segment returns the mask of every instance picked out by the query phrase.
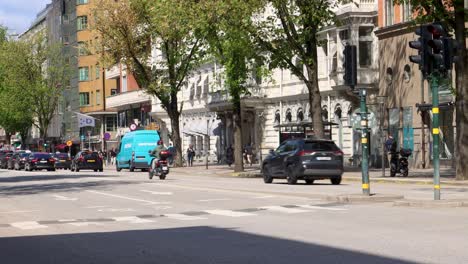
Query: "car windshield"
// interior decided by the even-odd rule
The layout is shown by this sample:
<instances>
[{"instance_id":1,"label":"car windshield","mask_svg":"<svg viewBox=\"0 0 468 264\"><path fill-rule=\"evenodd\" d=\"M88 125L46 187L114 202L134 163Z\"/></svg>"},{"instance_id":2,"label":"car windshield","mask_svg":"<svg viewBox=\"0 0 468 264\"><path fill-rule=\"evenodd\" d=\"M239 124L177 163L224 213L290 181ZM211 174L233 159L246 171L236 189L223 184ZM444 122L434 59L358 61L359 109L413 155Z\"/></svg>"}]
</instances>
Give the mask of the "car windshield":
<instances>
[{"instance_id":1,"label":"car windshield","mask_svg":"<svg viewBox=\"0 0 468 264\"><path fill-rule=\"evenodd\" d=\"M46 159L51 158L51 155L49 154L40 153L36 153L35 155L34 153L34 158L42 159Z\"/></svg>"},{"instance_id":2,"label":"car windshield","mask_svg":"<svg viewBox=\"0 0 468 264\"><path fill-rule=\"evenodd\" d=\"M27 153L22 153L19 155L22 159L23 157L27 157L31 154Z\"/></svg>"},{"instance_id":3,"label":"car windshield","mask_svg":"<svg viewBox=\"0 0 468 264\"><path fill-rule=\"evenodd\" d=\"M84 153L83 156L85 159L97 159L98 157L98 153L94 152L90 153Z\"/></svg>"},{"instance_id":4,"label":"car windshield","mask_svg":"<svg viewBox=\"0 0 468 264\"><path fill-rule=\"evenodd\" d=\"M55 157L62 159L67 159L68 158L68 154L64 153L60 153L62 154L56 154Z\"/></svg>"},{"instance_id":5,"label":"car windshield","mask_svg":"<svg viewBox=\"0 0 468 264\"><path fill-rule=\"evenodd\" d=\"M332 142L322 141L324 142L305 142L304 149L304 150L309 151L336 151L340 149Z\"/></svg>"}]
</instances>

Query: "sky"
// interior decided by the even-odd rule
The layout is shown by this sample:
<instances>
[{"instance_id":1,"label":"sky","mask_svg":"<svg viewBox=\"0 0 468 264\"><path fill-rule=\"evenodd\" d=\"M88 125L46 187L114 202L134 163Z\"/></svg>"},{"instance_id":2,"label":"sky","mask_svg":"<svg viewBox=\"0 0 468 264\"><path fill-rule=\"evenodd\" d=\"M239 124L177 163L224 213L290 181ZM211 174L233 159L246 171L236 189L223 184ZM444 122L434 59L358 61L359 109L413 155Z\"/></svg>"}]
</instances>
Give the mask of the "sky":
<instances>
[{"instance_id":1,"label":"sky","mask_svg":"<svg viewBox=\"0 0 468 264\"><path fill-rule=\"evenodd\" d=\"M0 25L5 26L9 29L10 34L17 33L23 33L31 24L35 20L36 14L42 10L46 5L53 0L0 0Z\"/></svg>"}]
</instances>

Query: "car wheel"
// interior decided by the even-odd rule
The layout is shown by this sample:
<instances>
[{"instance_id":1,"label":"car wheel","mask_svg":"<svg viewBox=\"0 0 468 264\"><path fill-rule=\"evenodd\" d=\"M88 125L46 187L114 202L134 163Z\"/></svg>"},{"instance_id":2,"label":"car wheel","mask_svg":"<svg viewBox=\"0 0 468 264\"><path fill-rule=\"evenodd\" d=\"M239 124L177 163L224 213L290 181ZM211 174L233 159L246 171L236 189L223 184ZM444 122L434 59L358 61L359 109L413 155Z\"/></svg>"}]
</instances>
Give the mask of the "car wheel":
<instances>
[{"instance_id":1,"label":"car wheel","mask_svg":"<svg viewBox=\"0 0 468 264\"><path fill-rule=\"evenodd\" d=\"M77 165L75 165L75 172L79 172L80 169L79 169Z\"/></svg>"},{"instance_id":2,"label":"car wheel","mask_svg":"<svg viewBox=\"0 0 468 264\"><path fill-rule=\"evenodd\" d=\"M166 176L166 174L162 174L159 176L160 180L165 180Z\"/></svg>"},{"instance_id":3,"label":"car wheel","mask_svg":"<svg viewBox=\"0 0 468 264\"><path fill-rule=\"evenodd\" d=\"M94 172L97 172L99 170L95 169L94 168Z\"/></svg>"},{"instance_id":4,"label":"car wheel","mask_svg":"<svg viewBox=\"0 0 468 264\"><path fill-rule=\"evenodd\" d=\"M130 172L134 172L135 168L131 166L129 169Z\"/></svg>"},{"instance_id":5,"label":"car wheel","mask_svg":"<svg viewBox=\"0 0 468 264\"><path fill-rule=\"evenodd\" d=\"M289 184L293 185L297 183L297 176L294 172L294 170L292 166L290 164L287 168L287 180L288 184Z\"/></svg>"},{"instance_id":6,"label":"car wheel","mask_svg":"<svg viewBox=\"0 0 468 264\"><path fill-rule=\"evenodd\" d=\"M335 185L339 185L341 183L342 179L342 178L340 175L339 177L333 178L330 179L332 184Z\"/></svg>"},{"instance_id":7,"label":"car wheel","mask_svg":"<svg viewBox=\"0 0 468 264\"><path fill-rule=\"evenodd\" d=\"M122 170L119 166L117 161L116 164L116 171L119 172Z\"/></svg>"},{"instance_id":8,"label":"car wheel","mask_svg":"<svg viewBox=\"0 0 468 264\"><path fill-rule=\"evenodd\" d=\"M269 184L273 182L273 177L272 177L269 169L266 164L265 166L264 164L263 171L263 177L264 183L265 183Z\"/></svg>"},{"instance_id":9,"label":"car wheel","mask_svg":"<svg viewBox=\"0 0 468 264\"><path fill-rule=\"evenodd\" d=\"M314 182L314 180L312 179L305 179L306 184L308 185L312 185Z\"/></svg>"},{"instance_id":10,"label":"car wheel","mask_svg":"<svg viewBox=\"0 0 468 264\"><path fill-rule=\"evenodd\" d=\"M103 168L102 168L98 170L100 171L98 172L103 172Z\"/></svg>"}]
</instances>

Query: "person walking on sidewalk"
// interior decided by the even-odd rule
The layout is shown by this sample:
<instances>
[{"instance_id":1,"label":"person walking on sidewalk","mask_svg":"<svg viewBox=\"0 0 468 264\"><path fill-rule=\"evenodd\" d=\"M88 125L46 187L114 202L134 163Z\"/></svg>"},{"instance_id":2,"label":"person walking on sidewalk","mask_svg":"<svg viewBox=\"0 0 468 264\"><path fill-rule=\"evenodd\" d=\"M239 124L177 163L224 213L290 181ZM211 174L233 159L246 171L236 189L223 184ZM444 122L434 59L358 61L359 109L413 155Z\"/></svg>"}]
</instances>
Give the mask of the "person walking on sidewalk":
<instances>
[{"instance_id":1,"label":"person walking on sidewalk","mask_svg":"<svg viewBox=\"0 0 468 264\"><path fill-rule=\"evenodd\" d=\"M252 166L253 150L251 144L247 144L244 149L244 159L246 162L246 164L250 164L250 166Z\"/></svg>"},{"instance_id":2,"label":"person walking on sidewalk","mask_svg":"<svg viewBox=\"0 0 468 264\"><path fill-rule=\"evenodd\" d=\"M231 145L230 144L226 150L226 162L229 166L230 168L234 160L234 153L233 149Z\"/></svg>"},{"instance_id":3,"label":"person walking on sidewalk","mask_svg":"<svg viewBox=\"0 0 468 264\"><path fill-rule=\"evenodd\" d=\"M116 155L117 155L115 150L113 147L110 152L111 161L111 165L114 165L116 161Z\"/></svg>"},{"instance_id":4,"label":"person walking on sidewalk","mask_svg":"<svg viewBox=\"0 0 468 264\"><path fill-rule=\"evenodd\" d=\"M190 144L187 150L187 154L188 166L191 167L193 166L193 160L195 155L195 151L192 144Z\"/></svg>"}]
</instances>

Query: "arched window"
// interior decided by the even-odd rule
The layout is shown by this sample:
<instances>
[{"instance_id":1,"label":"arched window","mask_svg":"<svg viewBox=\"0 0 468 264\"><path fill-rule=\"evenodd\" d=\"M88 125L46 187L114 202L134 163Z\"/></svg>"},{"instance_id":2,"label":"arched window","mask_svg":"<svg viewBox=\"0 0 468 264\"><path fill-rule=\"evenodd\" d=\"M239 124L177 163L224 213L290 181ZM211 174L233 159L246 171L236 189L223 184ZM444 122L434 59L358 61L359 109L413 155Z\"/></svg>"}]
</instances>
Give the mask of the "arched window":
<instances>
[{"instance_id":1,"label":"arched window","mask_svg":"<svg viewBox=\"0 0 468 264\"><path fill-rule=\"evenodd\" d=\"M280 125L280 111L278 110L276 110L274 119L274 123L278 125L279 123Z\"/></svg>"},{"instance_id":2,"label":"arched window","mask_svg":"<svg viewBox=\"0 0 468 264\"><path fill-rule=\"evenodd\" d=\"M342 117L342 111L341 106L342 105L338 104L335 106L335 110L334 113L336 117L336 119L341 119Z\"/></svg>"},{"instance_id":3,"label":"arched window","mask_svg":"<svg viewBox=\"0 0 468 264\"><path fill-rule=\"evenodd\" d=\"M302 122L304 119L303 109L301 108L299 108L297 112L297 120L298 122Z\"/></svg>"},{"instance_id":4,"label":"arched window","mask_svg":"<svg viewBox=\"0 0 468 264\"><path fill-rule=\"evenodd\" d=\"M288 108L286 112L286 114L285 121L288 122L292 122L292 116L291 109Z\"/></svg>"},{"instance_id":5,"label":"arched window","mask_svg":"<svg viewBox=\"0 0 468 264\"><path fill-rule=\"evenodd\" d=\"M325 104L322 108L322 120L324 121L328 121L328 110L326 105Z\"/></svg>"}]
</instances>

